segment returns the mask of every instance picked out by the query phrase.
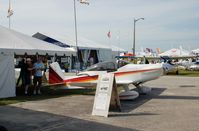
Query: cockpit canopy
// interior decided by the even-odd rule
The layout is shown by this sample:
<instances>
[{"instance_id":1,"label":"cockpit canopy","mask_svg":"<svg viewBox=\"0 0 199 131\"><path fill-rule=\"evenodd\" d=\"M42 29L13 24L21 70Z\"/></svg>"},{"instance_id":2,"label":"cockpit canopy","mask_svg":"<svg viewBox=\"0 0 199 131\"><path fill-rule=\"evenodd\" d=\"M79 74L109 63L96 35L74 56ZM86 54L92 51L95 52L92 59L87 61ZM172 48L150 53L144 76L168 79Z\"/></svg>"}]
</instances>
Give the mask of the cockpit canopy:
<instances>
[{"instance_id":1,"label":"cockpit canopy","mask_svg":"<svg viewBox=\"0 0 199 131\"><path fill-rule=\"evenodd\" d=\"M98 63L91 66L86 69L85 71L105 71L110 72L115 71L119 68L127 64L129 64L129 62L121 60L117 60L119 61L107 61Z\"/></svg>"}]
</instances>

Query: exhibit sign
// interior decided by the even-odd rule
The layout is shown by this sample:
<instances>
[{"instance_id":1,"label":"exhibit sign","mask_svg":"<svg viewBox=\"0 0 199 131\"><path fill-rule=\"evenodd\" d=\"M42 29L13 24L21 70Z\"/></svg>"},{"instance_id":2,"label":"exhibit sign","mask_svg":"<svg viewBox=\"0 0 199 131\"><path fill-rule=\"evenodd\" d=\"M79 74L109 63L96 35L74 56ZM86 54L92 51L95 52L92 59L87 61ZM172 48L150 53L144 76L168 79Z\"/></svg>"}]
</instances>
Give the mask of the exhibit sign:
<instances>
[{"instance_id":1,"label":"exhibit sign","mask_svg":"<svg viewBox=\"0 0 199 131\"><path fill-rule=\"evenodd\" d=\"M96 92L95 97L93 108L92 115L94 115L108 117L108 113L109 111L110 105L117 109L121 110L121 108L118 94L117 92L115 79L114 74L110 73L105 73L100 75L98 80Z\"/></svg>"}]
</instances>

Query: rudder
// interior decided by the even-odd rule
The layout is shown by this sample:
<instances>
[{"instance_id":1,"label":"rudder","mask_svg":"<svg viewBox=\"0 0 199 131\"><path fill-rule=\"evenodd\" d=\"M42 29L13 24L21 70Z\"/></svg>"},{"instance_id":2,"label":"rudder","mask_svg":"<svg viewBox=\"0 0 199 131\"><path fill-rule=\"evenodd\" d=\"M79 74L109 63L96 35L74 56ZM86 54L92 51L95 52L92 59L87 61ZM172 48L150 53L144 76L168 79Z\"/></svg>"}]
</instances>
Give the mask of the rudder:
<instances>
[{"instance_id":1,"label":"rudder","mask_svg":"<svg viewBox=\"0 0 199 131\"><path fill-rule=\"evenodd\" d=\"M54 63L50 64L49 69L49 84L62 83L63 83L64 77L64 75L58 63L56 62L52 62Z\"/></svg>"}]
</instances>

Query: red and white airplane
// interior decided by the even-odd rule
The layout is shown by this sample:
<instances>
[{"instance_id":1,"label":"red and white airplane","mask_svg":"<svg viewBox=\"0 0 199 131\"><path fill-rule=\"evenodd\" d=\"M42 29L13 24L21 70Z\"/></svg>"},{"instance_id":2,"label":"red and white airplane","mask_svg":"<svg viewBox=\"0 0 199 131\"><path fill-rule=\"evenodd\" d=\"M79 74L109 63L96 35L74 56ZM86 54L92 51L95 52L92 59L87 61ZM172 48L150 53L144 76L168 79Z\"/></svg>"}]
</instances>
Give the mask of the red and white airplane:
<instances>
[{"instance_id":1,"label":"red and white airplane","mask_svg":"<svg viewBox=\"0 0 199 131\"><path fill-rule=\"evenodd\" d=\"M50 65L49 72L49 84L65 84L67 89L72 89L82 87L86 88L91 87L96 87L99 75L105 73L113 73L115 77L116 81L116 84L119 85L123 86L125 90L124 92L120 93L120 99L133 99L139 96L139 94L135 91L129 89L129 85L132 84L139 89L140 92L144 92L149 88L143 87L141 85L142 83L152 80L156 79L162 75L163 71L162 64L131 64L124 61L119 61L117 62L111 61L107 62L102 62L94 65L85 70L85 71L81 72L75 76L65 76L57 62L55 62Z\"/></svg>"}]
</instances>

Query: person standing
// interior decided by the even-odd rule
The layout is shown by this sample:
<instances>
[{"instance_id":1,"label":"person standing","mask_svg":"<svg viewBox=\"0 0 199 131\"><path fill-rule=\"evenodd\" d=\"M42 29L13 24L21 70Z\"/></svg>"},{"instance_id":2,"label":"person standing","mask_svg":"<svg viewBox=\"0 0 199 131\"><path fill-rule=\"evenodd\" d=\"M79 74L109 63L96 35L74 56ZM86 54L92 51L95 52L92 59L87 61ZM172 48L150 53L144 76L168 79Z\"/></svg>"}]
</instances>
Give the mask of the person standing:
<instances>
[{"instance_id":1,"label":"person standing","mask_svg":"<svg viewBox=\"0 0 199 131\"><path fill-rule=\"evenodd\" d=\"M31 79L33 67L32 69L32 63L30 58L27 58L26 61L24 69L25 67L24 71L25 69L24 73L25 83L25 95L29 94L28 93L29 86L31 85Z\"/></svg>"},{"instance_id":2,"label":"person standing","mask_svg":"<svg viewBox=\"0 0 199 131\"><path fill-rule=\"evenodd\" d=\"M148 59L144 56L143 58L144 60L143 64L149 64L149 63Z\"/></svg>"},{"instance_id":3,"label":"person standing","mask_svg":"<svg viewBox=\"0 0 199 131\"><path fill-rule=\"evenodd\" d=\"M44 69L44 65L42 61L42 58L40 57L38 57L37 60L36 64L35 62L33 66L34 70L34 77L33 82L34 86L34 90L33 94L37 94L35 93L40 94L41 94L40 88L42 83L42 72Z\"/></svg>"},{"instance_id":4,"label":"person standing","mask_svg":"<svg viewBox=\"0 0 199 131\"><path fill-rule=\"evenodd\" d=\"M94 58L92 57L90 57L89 62L90 62L90 66L92 66L94 63Z\"/></svg>"},{"instance_id":5,"label":"person standing","mask_svg":"<svg viewBox=\"0 0 199 131\"><path fill-rule=\"evenodd\" d=\"M20 81L21 80L22 80L22 84L21 84L23 88L25 85L25 67L26 61L24 57L19 63L20 70L20 74L17 80L16 86L18 86Z\"/></svg>"}]
</instances>

